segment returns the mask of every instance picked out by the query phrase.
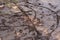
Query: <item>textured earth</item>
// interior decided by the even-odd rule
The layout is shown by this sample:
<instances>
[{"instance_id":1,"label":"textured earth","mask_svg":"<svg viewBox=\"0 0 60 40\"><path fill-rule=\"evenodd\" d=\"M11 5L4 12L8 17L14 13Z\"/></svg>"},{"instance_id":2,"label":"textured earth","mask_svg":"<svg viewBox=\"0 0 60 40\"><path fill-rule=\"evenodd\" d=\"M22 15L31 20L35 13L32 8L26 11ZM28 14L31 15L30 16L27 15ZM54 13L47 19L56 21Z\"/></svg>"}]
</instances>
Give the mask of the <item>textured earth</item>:
<instances>
[{"instance_id":1,"label":"textured earth","mask_svg":"<svg viewBox=\"0 0 60 40\"><path fill-rule=\"evenodd\" d=\"M11 1L9 0L8 1L6 0L7 1L2 0L0 3L0 40L60 40L60 11L59 7L60 7L59 3L60 1L58 0L16 0L18 1L14 0L16 1L12 0Z\"/></svg>"}]
</instances>

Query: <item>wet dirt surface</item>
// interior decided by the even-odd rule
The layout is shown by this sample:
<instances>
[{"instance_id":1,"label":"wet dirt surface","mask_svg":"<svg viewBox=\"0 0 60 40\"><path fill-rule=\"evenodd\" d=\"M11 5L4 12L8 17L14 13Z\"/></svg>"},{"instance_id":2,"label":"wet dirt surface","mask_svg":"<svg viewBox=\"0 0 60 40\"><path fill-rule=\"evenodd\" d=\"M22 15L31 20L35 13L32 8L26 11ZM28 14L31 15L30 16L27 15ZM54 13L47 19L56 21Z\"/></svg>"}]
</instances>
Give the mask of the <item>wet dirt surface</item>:
<instances>
[{"instance_id":1,"label":"wet dirt surface","mask_svg":"<svg viewBox=\"0 0 60 40\"><path fill-rule=\"evenodd\" d=\"M58 3L59 0L58 1L54 0L49 0L51 1L47 0L43 1L44 0L24 0L26 1L22 0L17 0L16 4L15 1L11 0L11 4L9 1L7 5L6 3L8 2L5 3L4 1L1 1L2 4L0 6L0 40L60 40L59 36L60 38L60 26L59 28L60 24L60 11L59 6L56 6L59 5L59 1ZM56 1L56 4L55 3Z\"/></svg>"}]
</instances>

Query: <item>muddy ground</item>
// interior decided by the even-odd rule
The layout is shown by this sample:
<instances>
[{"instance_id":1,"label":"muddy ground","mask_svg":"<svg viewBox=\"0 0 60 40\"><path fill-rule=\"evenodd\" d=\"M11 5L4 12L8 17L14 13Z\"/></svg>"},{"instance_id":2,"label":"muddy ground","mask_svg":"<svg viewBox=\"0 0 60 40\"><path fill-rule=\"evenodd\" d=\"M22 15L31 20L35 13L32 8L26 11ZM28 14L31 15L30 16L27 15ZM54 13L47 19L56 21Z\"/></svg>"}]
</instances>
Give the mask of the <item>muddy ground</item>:
<instances>
[{"instance_id":1,"label":"muddy ground","mask_svg":"<svg viewBox=\"0 0 60 40\"><path fill-rule=\"evenodd\" d=\"M0 0L0 40L60 40L60 7L59 9L60 5L59 6L60 2L59 4L60 1L59 0Z\"/></svg>"}]
</instances>

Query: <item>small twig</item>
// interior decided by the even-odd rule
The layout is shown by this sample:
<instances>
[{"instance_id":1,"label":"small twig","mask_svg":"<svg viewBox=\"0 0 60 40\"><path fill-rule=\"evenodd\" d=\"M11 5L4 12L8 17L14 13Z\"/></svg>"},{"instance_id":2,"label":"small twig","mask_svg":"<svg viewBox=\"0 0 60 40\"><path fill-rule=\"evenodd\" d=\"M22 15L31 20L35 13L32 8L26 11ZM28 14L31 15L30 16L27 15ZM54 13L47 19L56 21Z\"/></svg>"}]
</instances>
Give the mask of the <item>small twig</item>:
<instances>
[{"instance_id":1,"label":"small twig","mask_svg":"<svg viewBox=\"0 0 60 40\"><path fill-rule=\"evenodd\" d=\"M15 3L14 3L21 11L28 19L31 23L33 25L32 29L33 29L38 33L36 34L40 34L35 27L35 26L29 17L24 10Z\"/></svg>"}]
</instances>

